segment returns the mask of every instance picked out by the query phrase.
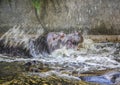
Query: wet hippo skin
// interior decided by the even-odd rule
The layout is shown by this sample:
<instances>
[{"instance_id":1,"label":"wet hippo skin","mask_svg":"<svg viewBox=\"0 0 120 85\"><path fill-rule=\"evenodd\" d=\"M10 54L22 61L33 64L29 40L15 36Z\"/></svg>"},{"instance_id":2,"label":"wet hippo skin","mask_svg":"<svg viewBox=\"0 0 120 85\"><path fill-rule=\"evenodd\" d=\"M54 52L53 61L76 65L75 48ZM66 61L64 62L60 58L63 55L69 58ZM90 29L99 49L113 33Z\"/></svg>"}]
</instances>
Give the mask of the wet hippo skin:
<instances>
[{"instance_id":1,"label":"wet hippo skin","mask_svg":"<svg viewBox=\"0 0 120 85\"><path fill-rule=\"evenodd\" d=\"M35 47L34 45L36 51L40 51L38 52L42 54L46 53L50 54L52 52L57 49L61 49L59 48L66 46L67 49L72 49L70 48L75 49L78 45L78 44L83 42L83 38L81 34L78 32L76 31L68 34L66 34L62 32L51 32L46 35L38 37L34 42Z\"/></svg>"}]
</instances>

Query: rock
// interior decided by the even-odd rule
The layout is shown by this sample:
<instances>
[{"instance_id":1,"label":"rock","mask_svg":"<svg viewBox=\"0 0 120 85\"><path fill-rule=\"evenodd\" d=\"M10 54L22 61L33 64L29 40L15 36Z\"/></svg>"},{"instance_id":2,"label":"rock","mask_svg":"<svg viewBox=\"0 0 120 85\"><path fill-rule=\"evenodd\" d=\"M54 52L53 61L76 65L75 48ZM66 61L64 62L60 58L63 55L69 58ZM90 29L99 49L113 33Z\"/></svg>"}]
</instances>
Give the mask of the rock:
<instances>
[{"instance_id":1,"label":"rock","mask_svg":"<svg viewBox=\"0 0 120 85\"><path fill-rule=\"evenodd\" d=\"M119 72L111 71L113 72L109 72L103 75L99 76L83 76L79 77L81 78L81 80L89 82L93 82L101 84L108 84L106 85L111 84L119 84L120 82L120 72Z\"/></svg>"},{"instance_id":2,"label":"rock","mask_svg":"<svg viewBox=\"0 0 120 85\"><path fill-rule=\"evenodd\" d=\"M1 66L0 73L0 80L1 80L0 84L5 81L9 81L13 79L13 78L17 78L15 77L17 76L23 72L25 72L24 67L22 64L24 63L20 62L0 62L0 68Z\"/></svg>"},{"instance_id":3,"label":"rock","mask_svg":"<svg viewBox=\"0 0 120 85\"><path fill-rule=\"evenodd\" d=\"M0 85L46 85L44 84L49 85L58 85L58 82L61 85L87 85L87 83L80 81L74 79L74 82L72 79L64 78L66 77L61 77L54 75L52 75L44 77L39 76L39 73L37 74L32 73L38 71L36 68L31 69L33 70L31 74L30 72L24 70L24 65L26 65L30 66L31 64L33 65L35 64L34 61L32 61L29 63L22 62L18 61L20 62L0 62L0 68L1 66L0 73Z\"/></svg>"},{"instance_id":4,"label":"rock","mask_svg":"<svg viewBox=\"0 0 120 85\"><path fill-rule=\"evenodd\" d=\"M40 12L38 16L42 23L44 23L44 27L45 26L49 29L60 30L60 29L64 30L68 29L69 30L73 29L72 30L81 28L83 29L87 28L89 29L88 32L90 34L114 34L112 35L120 34L120 24L119 26L120 20L120 15L119 17L120 12L119 9L120 9L119 5L120 1L118 0L89 0L91 1L79 0L75 1L73 0L65 1L67 0L62 1L58 1L50 0L47 1L41 0L42 5L40 5ZM38 22L34 12L33 5L30 0L15 1L17 0L7 0L9 1L4 0L0 0L0 32L4 33L5 32L12 26L16 25L17 24L25 24L24 27L30 29L35 29L37 25L41 25ZM74 6L74 10L73 8ZM103 23L105 24L102 24Z\"/></svg>"},{"instance_id":5,"label":"rock","mask_svg":"<svg viewBox=\"0 0 120 85\"><path fill-rule=\"evenodd\" d=\"M29 61L24 64L25 70L25 71L30 72L45 72L51 70L51 69L48 64L43 64L42 62L36 61Z\"/></svg>"}]
</instances>

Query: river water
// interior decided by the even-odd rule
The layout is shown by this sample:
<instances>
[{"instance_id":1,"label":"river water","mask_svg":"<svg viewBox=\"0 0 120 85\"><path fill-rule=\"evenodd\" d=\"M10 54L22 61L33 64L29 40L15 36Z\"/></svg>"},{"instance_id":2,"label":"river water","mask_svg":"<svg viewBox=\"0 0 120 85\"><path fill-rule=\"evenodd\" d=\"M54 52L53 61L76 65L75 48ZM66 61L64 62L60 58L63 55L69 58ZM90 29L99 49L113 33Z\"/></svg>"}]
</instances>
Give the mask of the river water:
<instances>
[{"instance_id":1,"label":"river water","mask_svg":"<svg viewBox=\"0 0 120 85\"><path fill-rule=\"evenodd\" d=\"M79 75L81 73L95 70L99 70L114 69L120 69L120 43L107 42L95 43L91 40L86 38L84 41L83 46L79 50L71 49L67 49L64 47L60 49L58 49L51 53L50 55L46 56L38 55L31 58L24 58L24 56L20 57L12 56L13 57L2 55L4 54L0 54L0 61L9 62L22 61L27 62L32 61L36 61L41 63L50 67L51 69L50 71L44 72L44 76L50 74L52 73L50 72L57 73L57 75L65 74L71 74L71 75L75 72ZM12 33L11 35L15 37L18 36L16 33L20 34L21 33L18 33L12 31L13 35ZM27 41L27 39L25 36L21 38L23 41ZM10 36L10 34L11 31L8 31L10 32L9 33L5 34ZM27 35L23 33L22 33L21 34L22 35ZM43 76L41 73L39 74ZM14 33L16 34L17 35L14 35ZM5 37L5 36L4 34L4 36L1 37ZM69 75L67 76L71 77ZM15 29L14 30L15 31Z\"/></svg>"}]
</instances>

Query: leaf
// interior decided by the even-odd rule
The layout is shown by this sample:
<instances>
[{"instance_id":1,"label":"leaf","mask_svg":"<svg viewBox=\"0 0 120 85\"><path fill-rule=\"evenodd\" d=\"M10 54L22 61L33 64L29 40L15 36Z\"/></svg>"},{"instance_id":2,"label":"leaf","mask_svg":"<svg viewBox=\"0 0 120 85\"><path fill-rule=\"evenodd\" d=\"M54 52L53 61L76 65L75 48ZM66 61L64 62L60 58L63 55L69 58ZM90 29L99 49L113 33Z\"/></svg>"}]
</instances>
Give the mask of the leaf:
<instances>
[{"instance_id":1,"label":"leaf","mask_svg":"<svg viewBox=\"0 0 120 85\"><path fill-rule=\"evenodd\" d=\"M40 12L40 4L41 6L40 0L32 0L32 3L34 7L37 11L37 14L41 13Z\"/></svg>"}]
</instances>

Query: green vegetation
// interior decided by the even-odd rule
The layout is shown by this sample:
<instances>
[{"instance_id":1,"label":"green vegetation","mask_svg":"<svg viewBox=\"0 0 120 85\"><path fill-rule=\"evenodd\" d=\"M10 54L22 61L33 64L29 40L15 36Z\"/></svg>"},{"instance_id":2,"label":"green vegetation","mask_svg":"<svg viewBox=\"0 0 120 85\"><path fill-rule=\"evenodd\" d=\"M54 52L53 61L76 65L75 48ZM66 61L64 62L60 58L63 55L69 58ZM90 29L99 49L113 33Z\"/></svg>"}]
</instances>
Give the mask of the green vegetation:
<instances>
[{"instance_id":1,"label":"green vegetation","mask_svg":"<svg viewBox=\"0 0 120 85\"><path fill-rule=\"evenodd\" d=\"M41 23L40 17L39 19L40 12L42 1L40 0L32 0L32 3L35 10L35 15L38 21L44 29L47 34L48 30L44 25L42 21Z\"/></svg>"},{"instance_id":2,"label":"green vegetation","mask_svg":"<svg viewBox=\"0 0 120 85\"><path fill-rule=\"evenodd\" d=\"M40 0L32 0L32 3L37 12L38 15L40 12L40 8L41 4Z\"/></svg>"}]
</instances>

